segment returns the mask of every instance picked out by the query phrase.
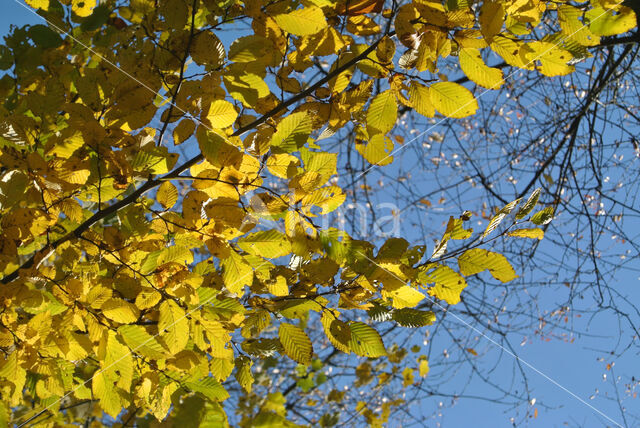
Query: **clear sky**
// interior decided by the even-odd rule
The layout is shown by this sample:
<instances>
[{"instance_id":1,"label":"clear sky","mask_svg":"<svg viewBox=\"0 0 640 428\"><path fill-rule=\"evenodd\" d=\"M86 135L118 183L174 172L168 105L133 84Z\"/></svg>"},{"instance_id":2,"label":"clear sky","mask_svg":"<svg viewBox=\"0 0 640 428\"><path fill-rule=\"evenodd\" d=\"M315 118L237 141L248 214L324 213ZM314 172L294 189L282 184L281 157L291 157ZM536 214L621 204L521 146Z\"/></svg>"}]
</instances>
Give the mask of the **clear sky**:
<instances>
[{"instance_id":1,"label":"clear sky","mask_svg":"<svg viewBox=\"0 0 640 428\"><path fill-rule=\"evenodd\" d=\"M611 331L617 332L618 318L610 315L603 315L589 322L589 332L593 337L576 337L574 344L557 339L547 342L532 334L527 339L520 334L509 338L520 356L538 370L562 386L558 386L534 370L524 367L539 415L517 425L536 427L561 427L565 426L586 427L615 426L574 397L573 393L613 419L622 423L616 391L623 394L624 386L620 384L614 387L617 375L640 377L640 357L636 354L627 353L623 358L616 359L613 370L607 370L606 365L611 362L607 358L606 352L614 347L618 337L612 336ZM495 391L488 391L483 384L474 382L466 389L466 394L480 397L475 399L460 400L450 409L451 399L438 399L431 403L435 408L441 400L444 406L443 417L425 422L425 426L460 427L464 426L483 427L511 427L510 417L520 420L515 410L495 405L479 398L495 396ZM477 358L481 366L489 368L495 366L489 373L497 383L505 379L504 389L512 388L510 384L512 364L500 364L513 358L488 341L480 338L475 349L480 354ZM3 0L0 16L0 34L7 34L11 25L44 23L40 18L13 0ZM617 290L635 302L640 302L639 274L626 270L617 275ZM640 401L627 399L623 404L636 414L640 413ZM452 392L458 387L460 380L453 380L451 387ZM554 293L550 292L546 298L554 300ZM476 321L460 316L471 324ZM441 339L437 336L432 339L436 342Z\"/></svg>"}]
</instances>

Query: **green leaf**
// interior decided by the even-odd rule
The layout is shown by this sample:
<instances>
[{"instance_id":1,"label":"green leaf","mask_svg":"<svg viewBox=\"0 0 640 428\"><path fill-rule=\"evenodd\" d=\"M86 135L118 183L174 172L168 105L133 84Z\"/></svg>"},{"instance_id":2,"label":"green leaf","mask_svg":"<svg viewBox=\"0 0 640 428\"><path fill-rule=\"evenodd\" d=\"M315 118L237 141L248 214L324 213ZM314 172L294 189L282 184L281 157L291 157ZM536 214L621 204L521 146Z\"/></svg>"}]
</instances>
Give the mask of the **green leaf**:
<instances>
[{"instance_id":1,"label":"green leaf","mask_svg":"<svg viewBox=\"0 0 640 428\"><path fill-rule=\"evenodd\" d=\"M327 27L327 22L321 9L315 6L311 6L300 9L298 9L286 14L275 15L274 18L279 27L289 33L300 36L312 35Z\"/></svg>"},{"instance_id":2,"label":"green leaf","mask_svg":"<svg viewBox=\"0 0 640 428\"><path fill-rule=\"evenodd\" d=\"M375 97L372 101L366 115L367 128L370 134L385 134L393 128L397 119L398 110L398 106L395 94L390 90L386 90Z\"/></svg>"},{"instance_id":3,"label":"green leaf","mask_svg":"<svg viewBox=\"0 0 640 428\"><path fill-rule=\"evenodd\" d=\"M308 365L310 364L313 353L313 349L311 341L302 329L294 325L286 323L282 323L279 328L279 338L285 352L285 354L295 361L301 364Z\"/></svg>"},{"instance_id":4,"label":"green leaf","mask_svg":"<svg viewBox=\"0 0 640 428\"><path fill-rule=\"evenodd\" d=\"M306 143L311 132L312 126L311 119L305 111L291 114L287 116L278 123L276 130L271 139L271 146L285 152L292 152L296 151Z\"/></svg>"},{"instance_id":5,"label":"green leaf","mask_svg":"<svg viewBox=\"0 0 640 428\"><path fill-rule=\"evenodd\" d=\"M351 331L351 339L349 343L350 349L357 355L371 358L375 358L388 355L380 334L375 329L361 322L352 322L348 324Z\"/></svg>"},{"instance_id":6,"label":"green leaf","mask_svg":"<svg viewBox=\"0 0 640 428\"><path fill-rule=\"evenodd\" d=\"M159 310L158 328L160 336L163 338L168 348L174 355L185 348L189 339L189 322L183 309L176 303L172 300L164 300L161 304Z\"/></svg>"},{"instance_id":7,"label":"green leaf","mask_svg":"<svg viewBox=\"0 0 640 428\"><path fill-rule=\"evenodd\" d=\"M410 308L405 308L401 309L393 310L392 319L402 326L407 327L420 327L433 324L436 319L434 312L430 311L426 311Z\"/></svg>"},{"instance_id":8,"label":"green leaf","mask_svg":"<svg viewBox=\"0 0 640 428\"><path fill-rule=\"evenodd\" d=\"M513 268L506 258L501 254L478 248L468 250L459 257L458 260L460 271L464 276L468 276L476 274L485 270L489 270L492 276L496 279L504 283L508 282L518 277Z\"/></svg>"},{"instance_id":9,"label":"green leaf","mask_svg":"<svg viewBox=\"0 0 640 428\"><path fill-rule=\"evenodd\" d=\"M474 114L478 108L477 100L469 90L459 84L452 82L439 82L431 85L430 90L431 100L435 108L442 114L447 117L456 118L462 118L470 116Z\"/></svg>"}]
</instances>

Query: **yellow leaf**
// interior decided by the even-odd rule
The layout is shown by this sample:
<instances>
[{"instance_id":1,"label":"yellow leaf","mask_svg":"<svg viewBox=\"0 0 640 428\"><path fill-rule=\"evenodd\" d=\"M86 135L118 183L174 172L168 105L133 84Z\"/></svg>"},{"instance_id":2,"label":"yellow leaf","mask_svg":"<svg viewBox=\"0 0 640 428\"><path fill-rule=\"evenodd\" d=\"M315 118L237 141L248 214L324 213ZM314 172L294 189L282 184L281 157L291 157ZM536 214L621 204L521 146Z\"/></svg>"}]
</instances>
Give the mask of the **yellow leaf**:
<instances>
[{"instance_id":1,"label":"yellow leaf","mask_svg":"<svg viewBox=\"0 0 640 428\"><path fill-rule=\"evenodd\" d=\"M118 331L129 348L134 352L151 359L161 359L165 357L165 350L155 337L148 333L143 326L135 325L124 325L118 328Z\"/></svg>"},{"instance_id":2,"label":"yellow leaf","mask_svg":"<svg viewBox=\"0 0 640 428\"><path fill-rule=\"evenodd\" d=\"M385 134L391 130L395 124L398 112L398 106L395 94L390 89L377 95L372 101L367 112L366 118L367 122L367 128L370 134L376 134L378 133Z\"/></svg>"},{"instance_id":3,"label":"yellow leaf","mask_svg":"<svg viewBox=\"0 0 640 428\"><path fill-rule=\"evenodd\" d=\"M39 8L44 10L48 10L49 6L49 0L25 0L26 4L33 8L37 9Z\"/></svg>"},{"instance_id":4,"label":"yellow leaf","mask_svg":"<svg viewBox=\"0 0 640 428\"><path fill-rule=\"evenodd\" d=\"M301 364L308 365L310 364L313 353L312 343L306 334L301 328L291 324L285 323L281 323L279 330L279 338L286 354L288 356L293 360Z\"/></svg>"},{"instance_id":5,"label":"yellow leaf","mask_svg":"<svg viewBox=\"0 0 640 428\"><path fill-rule=\"evenodd\" d=\"M413 308L426 297L423 294L412 287L407 285L391 290L382 289L382 297L393 299L393 307L398 309L405 308Z\"/></svg>"},{"instance_id":6,"label":"yellow leaf","mask_svg":"<svg viewBox=\"0 0 640 428\"><path fill-rule=\"evenodd\" d=\"M317 33L324 28L327 27L327 22L321 9L315 6L312 6L298 9L286 14L280 14L273 17L280 28L289 33L299 36L311 35Z\"/></svg>"},{"instance_id":7,"label":"yellow leaf","mask_svg":"<svg viewBox=\"0 0 640 428\"><path fill-rule=\"evenodd\" d=\"M177 202L178 196L178 192L175 186L169 181L164 181L160 186L157 191L156 196L158 202L166 209L170 208Z\"/></svg>"},{"instance_id":8,"label":"yellow leaf","mask_svg":"<svg viewBox=\"0 0 640 428\"><path fill-rule=\"evenodd\" d=\"M92 14L92 10L96 5L96 0L72 0L72 11L77 15L81 17L86 17Z\"/></svg>"},{"instance_id":9,"label":"yellow leaf","mask_svg":"<svg viewBox=\"0 0 640 428\"><path fill-rule=\"evenodd\" d=\"M173 133L174 144L178 145L182 143L188 139L193 133L195 129L195 124L191 119L185 118L174 128Z\"/></svg>"},{"instance_id":10,"label":"yellow leaf","mask_svg":"<svg viewBox=\"0 0 640 428\"><path fill-rule=\"evenodd\" d=\"M267 167L272 174L278 177L287 179L296 175L301 161L295 156L285 153L277 153L271 155L267 160Z\"/></svg>"},{"instance_id":11,"label":"yellow leaf","mask_svg":"<svg viewBox=\"0 0 640 428\"><path fill-rule=\"evenodd\" d=\"M495 37L490 45L491 49L505 60L509 65L529 70L533 69L534 65L531 61L524 59L520 52L523 46L526 46L522 41L516 41L506 37Z\"/></svg>"},{"instance_id":12,"label":"yellow leaf","mask_svg":"<svg viewBox=\"0 0 640 428\"><path fill-rule=\"evenodd\" d=\"M237 117L237 112L234 105L224 100L216 100L211 103L206 117L214 128L225 128L233 124Z\"/></svg>"},{"instance_id":13,"label":"yellow leaf","mask_svg":"<svg viewBox=\"0 0 640 428\"><path fill-rule=\"evenodd\" d=\"M363 356L370 358L375 358L387 355L387 353L380 335L375 329L361 322L352 322L348 324L351 331L351 339L349 343L349 346L356 355Z\"/></svg>"},{"instance_id":14,"label":"yellow leaf","mask_svg":"<svg viewBox=\"0 0 640 428\"><path fill-rule=\"evenodd\" d=\"M133 304L121 299L115 298L110 298L102 304L101 308L104 315L108 318L118 323L127 324L137 321L140 315L138 308Z\"/></svg>"},{"instance_id":15,"label":"yellow leaf","mask_svg":"<svg viewBox=\"0 0 640 428\"><path fill-rule=\"evenodd\" d=\"M502 70L495 68L488 67L483 60L478 49L471 49L467 48L460 50L458 58L459 58L460 66L463 71L469 78L471 80L479 85L489 89L497 89L501 87L503 83L503 75Z\"/></svg>"},{"instance_id":16,"label":"yellow leaf","mask_svg":"<svg viewBox=\"0 0 640 428\"><path fill-rule=\"evenodd\" d=\"M429 372L429 365L427 360L426 359L422 359L419 364L419 375L422 377L426 377Z\"/></svg>"},{"instance_id":17,"label":"yellow leaf","mask_svg":"<svg viewBox=\"0 0 640 428\"><path fill-rule=\"evenodd\" d=\"M431 100L436 109L445 116L453 118L463 118L474 114L478 108L477 100L469 90L460 85L453 82L439 82L431 85L430 90Z\"/></svg>"},{"instance_id":18,"label":"yellow leaf","mask_svg":"<svg viewBox=\"0 0 640 428\"><path fill-rule=\"evenodd\" d=\"M435 109L431 100L429 88L421 84L414 81L411 84L409 91L409 100L414 110L424 116L430 118L435 115Z\"/></svg>"},{"instance_id":19,"label":"yellow leaf","mask_svg":"<svg viewBox=\"0 0 640 428\"><path fill-rule=\"evenodd\" d=\"M518 277L513 268L506 258L501 254L478 248L465 251L458 259L459 268L462 275L468 276L473 275L488 269L494 278L504 283L508 282Z\"/></svg>"},{"instance_id":20,"label":"yellow leaf","mask_svg":"<svg viewBox=\"0 0 640 428\"><path fill-rule=\"evenodd\" d=\"M479 21L482 34L489 43L490 43L497 34L499 34L503 26L505 13L503 3L500 1L491 0L493 1L484 1L481 7L479 17Z\"/></svg>"},{"instance_id":21,"label":"yellow leaf","mask_svg":"<svg viewBox=\"0 0 640 428\"><path fill-rule=\"evenodd\" d=\"M256 232L246 236L237 241L240 248L248 253L257 255L261 257L270 258L276 258L281 257L291 252L291 244L283 233L282 233L274 229L272 230Z\"/></svg>"},{"instance_id":22,"label":"yellow leaf","mask_svg":"<svg viewBox=\"0 0 640 428\"><path fill-rule=\"evenodd\" d=\"M532 42L525 45L533 52L529 55L531 60L539 61L540 65L536 67L540 72L546 76L555 76L566 75L574 71L575 67L572 65L568 65L568 62L573 59L573 55L568 51L559 47L555 44L548 42Z\"/></svg>"},{"instance_id":23,"label":"yellow leaf","mask_svg":"<svg viewBox=\"0 0 640 428\"><path fill-rule=\"evenodd\" d=\"M231 251L229 256L220 263L223 268L223 272L222 276L224 281L225 286L230 292L240 294L245 285L250 285L253 281L253 269L242 257L234 251Z\"/></svg>"},{"instance_id":24,"label":"yellow leaf","mask_svg":"<svg viewBox=\"0 0 640 428\"><path fill-rule=\"evenodd\" d=\"M306 112L297 112L289 115L284 118L278 123L276 132L272 135L271 142L271 146L285 152L293 152L297 150L305 144L311 132L312 126L311 119Z\"/></svg>"},{"instance_id":25,"label":"yellow leaf","mask_svg":"<svg viewBox=\"0 0 640 428\"><path fill-rule=\"evenodd\" d=\"M430 264L425 267L425 270L420 273L418 279L423 283L435 283L435 285L427 290L429 294L452 305L457 304L460 300L460 294L467 285L466 280L459 274L448 266L436 264Z\"/></svg>"},{"instance_id":26,"label":"yellow leaf","mask_svg":"<svg viewBox=\"0 0 640 428\"><path fill-rule=\"evenodd\" d=\"M544 236L544 230L537 228L526 228L522 229L518 229L508 232L508 236L517 237L523 237L541 240Z\"/></svg>"},{"instance_id":27,"label":"yellow leaf","mask_svg":"<svg viewBox=\"0 0 640 428\"><path fill-rule=\"evenodd\" d=\"M562 4L557 6L557 9L559 24L564 35L574 40L584 46L592 46L600 43L600 37L593 34L589 28L582 23L581 19L583 15L583 11L576 7L568 4Z\"/></svg>"},{"instance_id":28,"label":"yellow leaf","mask_svg":"<svg viewBox=\"0 0 640 428\"><path fill-rule=\"evenodd\" d=\"M91 380L92 382L92 386L93 396L99 400L100 406L104 412L113 417L116 418L122 409L122 404L117 390L113 384L116 380L114 375L98 371Z\"/></svg>"},{"instance_id":29,"label":"yellow leaf","mask_svg":"<svg viewBox=\"0 0 640 428\"><path fill-rule=\"evenodd\" d=\"M247 393L251 392L254 379L251 370L253 363L250 358L245 356L241 356L235 359L235 364L236 372L235 376L238 382Z\"/></svg>"},{"instance_id":30,"label":"yellow leaf","mask_svg":"<svg viewBox=\"0 0 640 428\"><path fill-rule=\"evenodd\" d=\"M338 312L333 310L334 314L328 312L323 312L321 320L325 334L329 340L337 350L338 349L343 352L348 353L350 349L349 344L351 337L351 330L348 324L337 319Z\"/></svg>"},{"instance_id":31,"label":"yellow leaf","mask_svg":"<svg viewBox=\"0 0 640 428\"><path fill-rule=\"evenodd\" d=\"M211 31L203 31L196 36L193 45L191 52L191 55L194 62L199 65L205 65L214 68L221 66L224 61L225 55L224 46L215 34Z\"/></svg>"},{"instance_id":32,"label":"yellow leaf","mask_svg":"<svg viewBox=\"0 0 640 428\"><path fill-rule=\"evenodd\" d=\"M394 144L392 140L383 134L376 134L365 144L357 142L356 145L356 149L369 163L382 166L392 163L394 158L390 154L393 152Z\"/></svg>"},{"instance_id":33,"label":"yellow leaf","mask_svg":"<svg viewBox=\"0 0 640 428\"><path fill-rule=\"evenodd\" d=\"M636 27L636 17L634 12L630 7L621 6L617 11L611 10L606 10L602 7L598 6L586 12L585 19L589 24L589 28L593 34L600 36L613 36L627 32Z\"/></svg>"},{"instance_id":34,"label":"yellow leaf","mask_svg":"<svg viewBox=\"0 0 640 428\"><path fill-rule=\"evenodd\" d=\"M177 303L172 300L164 300L161 304L159 310L158 327L159 335L164 341L170 351L175 354L184 349L189 339L189 324L184 311Z\"/></svg>"},{"instance_id":35,"label":"yellow leaf","mask_svg":"<svg viewBox=\"0 0 640 428\"><path fill-rule=\"evenodd\" d=\"M275 280L267 280L266 285L269 292L275 296L289 296L289 288L287 284L286 278L280 275L278 275Z\"/></svg>"}]
</instances>

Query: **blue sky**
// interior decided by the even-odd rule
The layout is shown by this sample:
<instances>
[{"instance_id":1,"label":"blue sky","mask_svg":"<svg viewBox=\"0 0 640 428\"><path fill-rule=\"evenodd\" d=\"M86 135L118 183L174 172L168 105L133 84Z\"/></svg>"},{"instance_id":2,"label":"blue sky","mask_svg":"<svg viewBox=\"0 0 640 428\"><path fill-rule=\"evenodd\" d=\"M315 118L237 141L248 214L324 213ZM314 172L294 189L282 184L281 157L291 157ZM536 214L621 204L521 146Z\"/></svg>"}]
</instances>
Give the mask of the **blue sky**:
<instances>
[{"instance_id":1,"label":"blue sky","mask_svg":"<svg viewBox=\"0 0 640 428\"><path fill-rule=\"evenodd\" d=\"M591 337L575 337L575 342L569 343L557 338L547 342L532 334L526 339L522 333L515 333L509 337L519 356L540 371L617 422L622 423L616 391L623 395L625 380L632 375L640 377L639 359L637 353L628 352L621 358L617 358L611 371L605 366L613 361L608 359L607 352L617 346L618 318L608 314L602 314L590 322L578 320L581 329L587 328ZM525 367L532 398L536 398L537 418L522 419L523 407L512 409L479 399L460 400L450 409L451 399L437 398L427 404L436 408L440 400L444 405L441 417L425 422L425 426L457 427L462 426L487 427L511 427L510 417L519 421L518 426L545 427L565 426L586 427L615 426L567 392L531 369ZM512 377L513 359L487 340L480 338L473 348L480 354L476 359L481 367L491 368L490 375L498 384L504 379L504 388L509 389ZM0 33L7 34L9 26L42 23L40 18L13 0L5 0L0 20ZM615 281L617 290L634 302L640 302L640 290L637 271L623 270L617 274ZM496 392L488 389L483 383L474 381L466 389L465 394L481 397L496 397ZM554 289L541 294L550 307L565 298ZM456 377L450 383L452 393L459 391L463 381L461 377ZM626 399L622 404L631 410L640 408L636 400ZM435 335L432 339L434 348L438 348L438 342L447 340ZM477 322L460 314L461 318L472 324ZM616 376L624 376L616 386ZM411 156L410 151L406 151L406 156ZM412 236L404 236L410 241ZM546 249L553 254L554 249Z\"/></svg>"}]
</instances>

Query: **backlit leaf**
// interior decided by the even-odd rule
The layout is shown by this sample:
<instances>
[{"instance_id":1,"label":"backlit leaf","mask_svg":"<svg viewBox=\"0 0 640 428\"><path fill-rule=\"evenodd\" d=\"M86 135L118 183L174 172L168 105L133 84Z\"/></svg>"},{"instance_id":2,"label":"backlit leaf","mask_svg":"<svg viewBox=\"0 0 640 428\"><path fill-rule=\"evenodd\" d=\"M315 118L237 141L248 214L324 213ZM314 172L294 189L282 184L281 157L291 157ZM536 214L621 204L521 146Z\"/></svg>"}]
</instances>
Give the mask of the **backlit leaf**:
<instances>
[{"instance_id":1,"label":"backlit leaf","mask_svg":"<svg viewBox=\"0 0 640 428\"><path fill-rule=\"evenodd\" d=\"M511 281L517 277L513 268L506 258L501 254L478 248L465 251L458 259L459 268L462 275L467 276L473 275L488 269L494 278L504 283Z\"/></svg>"},{"instance_id":2,"label":"backlit leaf","mask_svg":"<svg viewBox=\"0 0 640 428\"><path fill-rule=\"evenodd\" d=\"M356 355L374 358L387 355L387 353L380 335L375 329L361 322L352 322L348 324L351 331L351 339L349 343L350 348Z\"/></svg>"},{"instance_id":3,"label":"backlit leaf","mask_svg":"<svg viewBox=\"0 0 640 428\"><path fill-rule=\"evenodd\" d=\"M431 85L430 90L431 100L436 110L445 116L453 118L463 118L474 114L478 107L477 101L473 95L469 90L458 84L451 82L439 82Z\"/></svg>"},{"instance_id":4,"label":"backlit leaf","mask_svg":"<svg viewBox=\"0 0 640 428\"><path fill-rule=\"evenodd\" d=\"M166 300L161 303L159 310L158 329L161 338L163 338L169 350L174 354L184 349L189 339L189 323L184 310L178 304L171 300Z\"/></svg>"},{"instance_id":5,"label":"backlit leaf","mask_svg":"<svg viewBox=\"0 0 640 428\"><path fill-rule=\"evenodd\" d=\"M328 25L321 9L315 6L311 6L300 9L298 9L286 14L275 15L274 18L280 28L292 34L299 36L311 35L317 33Z\"/></svg>"},{"instance_id":6,"label":"backlit leaf","mask_svg":"<svg viewBox=\"0 0 640 428\"><path fill-rule=\"evenodd\" d=\"M293 360L301 364L310 365L313 352L312 344L306 333L301 328L291 324L285 323L281 323L279 329L279 338L282 345L287 356Z\"/></svg>"}]
</instances>

